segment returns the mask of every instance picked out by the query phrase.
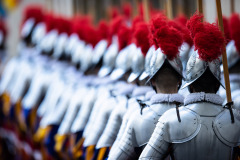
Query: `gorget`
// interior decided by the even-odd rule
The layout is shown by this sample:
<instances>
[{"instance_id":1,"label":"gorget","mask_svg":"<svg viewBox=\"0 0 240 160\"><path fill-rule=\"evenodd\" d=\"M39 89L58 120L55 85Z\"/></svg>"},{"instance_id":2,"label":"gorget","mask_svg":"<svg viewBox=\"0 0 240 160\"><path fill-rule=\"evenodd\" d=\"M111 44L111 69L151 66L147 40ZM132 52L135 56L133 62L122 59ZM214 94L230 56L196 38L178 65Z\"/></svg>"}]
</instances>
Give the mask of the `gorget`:
<instances>
[{"instance_id":1,"label":"gorget","mask_svg":"<svg viewBox=\"0 0 240 160\"><path fill-rule=\"evenodd\" d=\"M151 105L157 104L160 103L173 103L175 102L183 104L184 97L182 95L178 94L162 94L158 93L158 94L153 95L150 101L151 101Z\"/></svg>"},{"instance_id":2,"label":"gorget","mask_svg":"<svg viewBox=\"0 0 240 160\"><path fill-rule=\"evenodd\" d=\"M184 100L184 104L185 106L191 104L199 102L207 102L218 105L222 105L223 104L223 100L220 96L216 94L212 94L201 92L197 93L192 93L187 96Z\"/></svg>"}]
</instances>

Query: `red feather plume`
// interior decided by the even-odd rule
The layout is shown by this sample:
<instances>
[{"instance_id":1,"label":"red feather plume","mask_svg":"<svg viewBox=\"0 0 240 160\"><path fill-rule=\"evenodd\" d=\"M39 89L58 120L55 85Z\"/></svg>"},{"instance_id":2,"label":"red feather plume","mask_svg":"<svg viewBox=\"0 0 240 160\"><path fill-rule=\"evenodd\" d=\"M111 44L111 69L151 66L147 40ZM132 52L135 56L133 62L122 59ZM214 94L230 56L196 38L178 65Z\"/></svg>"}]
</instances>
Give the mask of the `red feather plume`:
<instances>
[{"instance_id":1,"label":"red feather plume","mask_svg":"<svg viewBox=\"0 0 240 160\"><path fill-rule=\"evenodd\" d=\"M112 37L115 35L117 35L120 28L124 21L124 18L121 16L120 16L116 17L117 18L111 20L109 26L110 30L109 28L109 33L110 35L108 39L110 45L112 42Z\"/></svg>"},{"instance_id":2,"label":"red feather plume","mask_svg":"<svg viewBox=\"0 0 240 160\"><path fill-rule=\"evenodd\" d=\"M62 17L58 17L55 22L55 24L59 33L67 33L69 35L71 32L71 23L70 19L69 19Z\"/></svg>"},{"instance_id":3,"label":"red feather plume","mask_svg":"<svg viewBox=\"0 0 240 160\"><path fill-rule=\"evenodd\" d=\"M44 20L46 27L47 32L48 32L55 28L56 26L55 22L55 18L53 14L49 13L44 16Z\"/></svg>"},{"instance_id":4,"label":"red feather plume","mask_svg":"<svg viewBox=\"0 0 240 160\"><path fill-rule=\"evenodd\" d=\"M110 19L114 19L120 15L119 12L119 11L116 7L112 7L112 9L111 7L108 13L110 14L108 14L110 18Z\"/></svg>"},{"instance_id":5,"label":"red feather plume","mask_svg":"<svg viewBox=\"0 0 240 160\"><path fill-rule=\"evenodd\" d=\"M81 29L81 25L80 21L81 21L79 16L75 17L74 17L72 24L71 31L71 33L73 33L77 34L80 39L81 37L81 32L80 34Z\"/></svg>"},{"instance_id":6,"label":"red feather plume","mask_svg":"<svg viewBox=\"0 0 240 160\"><path fill-rule=\"evenodd\" d=\"M141 48L143 55L146 56L146 52L147 54L149 47L150 49L150 43L148 38L149 36L149 26L148 24L144 22L141 22L137 24L134 32L134 36L136 40L136 45Z\"/></svg>"},{"instance_id":7,"label":"red feather plume","mask_svg":"<svg viewBox=\"0 0 240 160\"><path fill-rule=\"evenodd\" d=\"M223 16L222 17L223 19L224 33L226 44L231 40L230 30L229 25L229 19L227 17ZM218 18L216 22L217 24L218 20Z\"/></svg>"},{"instance_id":8,"label":"red feather plume","mask_svg":"<svg viewBox=\"0 0 240 160\"><path fill-rule=\"evenodd\" d=\"M132 28L134 29L139 22L143 22L144 21L143 17L139 15L139 16L134 17L132 21Z\"/></svg>"},{"instance_id":9,"label":"red feather plume","mask_svg":"<svg viewBox=\"0 0 240 160\"><path fill-rule=\"evenodd\" d=\"M131 8L133 7L129 4L131 3L125 3L123 6L123 10L124 16L128 19L130 19L131 18L132 10Z\"/></svg>"},{"instance_id":10,"label":"red feather plume","mask_svg":"<svg viewBox=\"0 0 240 160\"><path fill-rule=\"evenodd\" d=\"M159 29L157 33L158 39L157 38L158 44L158 45L161 49L164 54L167 55L168 59L172 60L173 59L179 54L179 47L181 46L182 42L182 37L180 32L174 28L172 27L166 26L164 26Z\"/></svg>"},{"instance_id":11,"label":"red feather plume","mask_svg":"<svg viewBox=\"0 0 240 160\"><path fill-rule=\"evenodd\" d=\"M187 23L187 28L189 29L191 37L194 38L196 33L203 32L204 25L203 24L201 21L203 17L204 16L200 15L194 14Z\"/></svg>"},{"instance_id":12,"label":"red feather plume","mask_svg":"<svg viewBox=\"0 0 240 160\"><path fill-rule=\"evenodd\" d=\"M27 19L32 18L35 20L35 24L36 24L43 21L43 14L42 7L37 5L30 5L26 7L24 11L23 18L24 16L23 20L23 24Z\"/></svg>"},{"instance_id":13,"label":"red feather plume","mask_svg":"<svg viewBox=\"0 0 240 160\"><path fill-rule=\"evenodd\" d=\"M191 33L191 35L193 39L195 47L195 50L197 50L200 58L201 59L205 61L211 61L218 58L221 54L222 53L222 49L224 42L224 38L222 32L221 32L216 24L212 24L205 22L201 22L201 19L203 16L196 14L194 14L187 23L187 25Z\"/></svg>"},{"instance_id":14,"label":"red feather plume","mask_svg":"<svg viewBox=\"0 0 240 160\"><path fill-rule=\"evenodd\" d=\"M165 16L161 14L157 15L159 16L153 18L151 22L151 30L153 41L155 45L155 46L160 47L162 51L167 57L170 60L174 59L179 53L179 47L181 46L182 42L182 36L180 32L178 30L171 26L169 26Z\"/></svg>"},{"instance_id":15,"label":"red feather plume","mask_svg":"<svg viewBox=\"0 0 240 160\"><path fill-rule=\"evenodd\" d=\"M84 40L88 43L92 44L93 47L95 47L95 46L99 41L99 39L100 41L99 36L94 36L98 34L97 31L97 30L93 25L89 24L87 25L85 25L83 29L84 36Z\"/></svg>"},{"instance_id":16,"label":"red feather plume","mask_svg":"<svg viewBox=\"0 0 240 160\"><path fill-rule=\"evenodd\" d=\"M119 16L117 17L110 22L110 35L112 36L116 34L117 34L118 31L120 27L123 23L124 18L121 16Z\"/></svg>"},{"instance_id":17,"label":"red feather plume","mask_svg":"<svg viewBox=\"0 0 240 160\"><path fill-rule=\"evenodd\" d=\"M154 45L156 49L157 48L160 46L158 46L157 37L156 33L158 29L162 26L165 26L167 23L166 18L163 14L159 14L155 16L151 19L150 24L150 31L151 35L150 33L149 36L150 45Z\"/></svg>"},{"instance_id":18,"label":"red feather plume","mask_svg":"<svg viewBox=\"0 0 240 160\"><path fill-rule=\"evenodd\" d=\"M177 21L174 21L172 20L168 22L168 25L173 27L178 30L181 34L184 42L189 43L187 44L191 47L193 45L193 41L190 35L190 33L186 26L183 25Z\"/></svg>"},{"instance_id":19,"label":"red feather plume","mask_svg":"<svg viewBox=\"0 0 240 160\"><path fill-rule=\"evenodd\" d=\"M131 43L132 37L132 29L124 24L123 26L122 24L117 34L118 36L119 50L123 49L124 48L129 44Z\"/></svg>"},{"instance_id":20,"label":"red feather plume","mask_svg":"<svg viewBox=\"0 0 240 160\"><path fill-rule=\"evenodd\" d=\"M230 26L229 24L230 28L230 32L231 36L235 43L235 45L239 53L240 53L240 19L239 15L235 13L236 14L232 14L232 16L230 18L230 24L229 22Z\"/></svg>"},{"instance_id":21,"label":"red feather plume","mask_svg":"<svg viewBox=\"0 0 240 160\"><path fill-rule=\"evenodd\" d=\"M98 38L103 39L108 39L110 35L109 30L109 26L107 22L108 21L102 20L101 20L98 25L98 32L100 37Z\"/></svg>"},{"instance_id":22,"label":"red feather plume","mask_svg":"<svg viewBox=\"0 0 240 160\"><path fill-rule=\"evenodd\" d=\"M0 30L2 31L4 38L6 37L8 32L7 29L6 25L3 19L1 19L0 22Z\"/></svg>"},{"instance_id":23,"label":"red feather plume","mask_svg":"<svg viewBox=\"0 0 240 160\"><path fill-rule=\"evenodd\" d=\"M72 29L71 33L76 33L79 37L80 39L85 40L85 35L84 30L85 26L90 24L91 22L91 17L87 16L81 17L82 16L78 16L76 17L75 17L73 21L71 31Z\"/></svg>"},{"instance_id":24,"label":"red feather plume","mask_svg":"<svg viewBox=\"0 0 240 160\"><path fill-rule=\"evenodd\" d=\"M175 21L179 23L184 26L186 26L188 20L186 16L182 14L178 15L175 19Z\"/></svg>"}]
</instances>

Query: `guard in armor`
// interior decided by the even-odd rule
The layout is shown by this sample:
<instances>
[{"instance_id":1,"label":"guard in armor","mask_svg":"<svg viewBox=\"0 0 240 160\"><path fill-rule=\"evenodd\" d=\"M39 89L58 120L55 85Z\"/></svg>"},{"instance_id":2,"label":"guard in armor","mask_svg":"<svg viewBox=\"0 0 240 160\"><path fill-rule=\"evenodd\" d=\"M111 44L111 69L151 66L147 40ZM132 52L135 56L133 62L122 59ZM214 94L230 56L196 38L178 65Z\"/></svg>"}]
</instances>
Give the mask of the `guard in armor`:
<instances>
[{"instance_id":1,"label":"guard in armor","mask_svg":"<svg viewBox=\"0 0 240 160\"><path fill-rule=\"evenodd\" d=\"M89 123L89 124L83 134L84 137L86 138L83 144L87 151L86 154L87 157L91 157L91 152L91 148L94 148L94 153L93 159L99 155L98 152L100 151L97 149L95 149L95 147L106 125L108 119L110 115L114 109L117 105L116 102L118 101L120 102L125 100L120 98L119 97L131 94L133 89L136 85L128 84L124 82L125 83L124 88L126 89L122 93L118 93L115 95L110 96L108 100L104 103L102 105L98 112L98 116L96 118L93 122L94 123ZM131 41L131 30L132 28L128 26L124 18L121 24L120 23L119 29L117 33L118 39L119 52L117 57L116 60L115 68L111 74L110 73L110 78L113 81L125 80L128 75L129 75L129 71L131 68L132 52L135 48L132 44L128 45ZM91 116L93 115L92 111ZM122 88L119 89L122 90Z\"/></svg>"},{"instance_id":2,"label":"guard in armor","mask_svg":"<svg viewBox=\"0 0 240 160\"><path fill-rule=\"evenodd\" d=\"M145 83L147 78L149 75L149 64L152 56L155 50L155 46L153 45L150 47L149 39L144 38L149 36L149 32L148 23L142 22L141 17L135 17L133 21L133 25L137 21L141 21L136 24L134 34L138 48L137 51L133 57L132 64L132 72L128 78L128 82L135 83L141 85L134 89L130 99L129 99L125 106L120 109L116 109L116 112L113 112L113 117L111 114L111 118L115 117L115 121L109 119L108 124L106 128L97 145L99 147L104 145L111 146L110 154L114 153L115 148L117 148L120 140L127 125L127 123L130 117L131 113L144 107L145 107L150 100L150 97L157 93L149 86L142 86L141 84ZM113 129L111 128L115 128L113 133L108 131ZM113 123L114 122L116 123L117 120L117 125ZM121 111L126 110L123 112Z\"/></svg>"},{"instance_id":3,"label":"guard in armor","mask_svg":"<svg viewBox=\"0 0 240 160\"><path fill-rule=\"evenodd\" d=\"M141 110L137 110L132 113L120 141L119 142L117 147L111 152L110 151L109 160L116 160L137 159L150 138L153 131L159 118L166 111L172 108L177 108L183 101L183 97L177 93L181 85L182 77L182 64L178 56L179 52L179 48L182 43L182 38L181 33L174 28L168 26L168 22L166 19L166 17L161 14L153 18L151 22L151 39L156 48L158 48L153 54L150 63L150 77L148 81L151 82L152 86L158 94L152 96L149 107L146 107ZM171 44L171 47L168 45Z\"/></svg>"},{"instance_id":4,"label":"guard in armor","mask_svg":"<svg viewBox=\"0 0 240 160\"><path fill-rule=\"evenodd\" d=\"M224 38L216 24L210 24L206 22L201 22L203 16L196 14L190 18L187 24L194 42L195 51L191 56L187 64L186 71L186 83L183 87L188 87L190 93L184 100L184 106L179 108L179 117L176 116L176 110L174 109L169 110L160 118L154 131L147 145L141 154L140 159L150 159L155 160L163 159L170 155L172 159L193 160L211 160L215 159L222 160L233 159L234 155L234 148L240 144L240 138L239 133L240 129L239 112L234 109L222 107L223 99L218 95L216 93L221 85L220 80L220 62L219 57L223 48Z\"/></svg>"},{"instance_id":5,"label":"guard in armor","mask_svg":"<svg viewBox=\"0 0 240 160\"><path fill-rule=\"evenodd\" d=\"M235 105L233 106L236 107L240 107L239 101L238 99L240 91L240 51L240 41L239 37L240 33L240 19L239 14L233 13L235 14L232 14L229 20L225 18L223 19L224 21L223 22L227 23L229 27L229 28L224 27L225 33L228 37L226 36L226 39L228 43L226 47L229 72L230 86L231 86L232 96ZM226 94L224 89L222 88L220 88L219 93L221 97L226 98ZM221 65L221 71L223 71L223 67ZM229 34L227 34L226 33L227 30ZM232 41L231 39L232 37Z\"/></svg>"},{"instance_id":6,"label":"guard in armor","mask_svg":"<svg viewBox=\"0 0 240 160\"><path fill-rule=\"evenodd\" d=\"M5 65L6 57L6 44L7 34L7 30L6 25L4 20L0 20L0 69L2 73L3 65ZM1 84L0 94L1 92L0 99L0 111L2 115L3 109L2 111L4 103L8 101L3 101L11 98L9 96L7 93L1 93L3 92L2 90L2 86Z\"/></svg>"},{"instance_id":7,"label":"guard in armor","mask_svg":"<svg viewBox=\"0 0 240 160\"><path fill-rule=\"evenodd\" d=\"M117 105L112 112L109 118L106 126L102 134L97 143L96 148L101 150L105 150L111 147L116 139L120 129L122 125L124 126L126 121L126 117L123 124L123 118L126 114L128 112L133 109L140 110L142 105L146 105L141 101L145 101L144 97L147 92L152 91L152 88L149 86L141 86L143 85L136 86L135 84L144 83L144 82L139 81L138 78L143 71L144 69L145 56L147 53L149 49L149 40L144 37L148 37L149 32L148 28L148 24L143 22L139 22L141 23L136 24L136 27L133 26L135 29L133 36L136 41L135 51L134 49L133 51L134 55L133 56L131 70L132 68L132 72L128 78L128 82L130 83L134 83L134 89L133 90L131 94L132 95L120 95L124 97L123 98ZM130 44L135 46L135 43Z\"/></svg>"}]
</instances>

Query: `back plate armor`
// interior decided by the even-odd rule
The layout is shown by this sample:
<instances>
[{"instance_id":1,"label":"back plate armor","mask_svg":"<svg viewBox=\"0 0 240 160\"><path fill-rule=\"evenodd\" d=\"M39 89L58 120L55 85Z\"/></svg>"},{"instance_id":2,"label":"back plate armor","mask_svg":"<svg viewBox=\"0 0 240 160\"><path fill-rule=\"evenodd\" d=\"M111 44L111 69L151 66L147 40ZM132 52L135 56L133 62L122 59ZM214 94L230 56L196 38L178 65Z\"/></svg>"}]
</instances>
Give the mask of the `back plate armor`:
<instances>
[{"instance_id":1,"label":"back plate armor","mask_svg":"<svg viewBox=\"0 0 240 160\"><path fill-rule=\"evenodd\" d=\"M239 131L240 127L239 122L239 113L235 108L233 111L235 118L235 123L231 123L231 118L228 110L223 108L221 105L220 97L216 95L212 94L205 94L199 93L191 102L188 98L188 104L185 98L185 107L181 107L179 110L181 121L180 123L175 115L174 117L175 111L176 110L172 109L168 111L160 118L156 128L153 133L151 138L148 144L145 148L141 155L140 159L162 159L168 155L171 155L172 158L178 160L193 160L191 159L202 160L202 159L209 160L217 159L224 160L231 159L233 148L239 145ZM205 97L204 100L200 100L201 96Z\"/></svg>"}]
</instances>

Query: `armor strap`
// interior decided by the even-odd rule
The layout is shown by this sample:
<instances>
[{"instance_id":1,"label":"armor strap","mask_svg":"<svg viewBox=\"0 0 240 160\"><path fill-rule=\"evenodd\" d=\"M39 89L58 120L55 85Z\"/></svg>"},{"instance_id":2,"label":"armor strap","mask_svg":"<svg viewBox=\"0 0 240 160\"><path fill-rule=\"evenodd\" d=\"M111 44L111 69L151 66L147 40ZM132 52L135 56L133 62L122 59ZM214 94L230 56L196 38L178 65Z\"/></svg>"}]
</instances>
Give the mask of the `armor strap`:
<instances>
[{"instance_id":1,"label":"armor strap","mask_svg":"<svg viewBox=\"0 0 240 160\"><path fill-rule=\"evenodd\" d=\"M140 106L140 113L142 116L142 112L145 107L147 107L149 106L141 101L142 100L136 99L138 103Z\"/></svg>"},{"instance_id":2,"label":"armor strap","mask_svg":"<svg viewBox=\"0 0 240 160\"><path fill-rule=\"evenodd\" d=\"M179 112L179 108L181 104L182 103L176 103L176 110L178 121L181 122L180 113Z\"/></svg>"},{"instance_id":3,"label":"armor strap","mask_svg":"<svg viewBox=\"0 0 240 160\"><path fill-rule=\"evenodd\" d=\"M110 90L110 94L112 98L113 96L115 99L116 96L113 91L114 90Z\"/></svg>"},{"instance_id":4,"label":"armor strap","mask_svg":"<svg viewBox=\"0 0 240 160\"><path fill-rule=\"evenodd\" d=\"M235 122L233 113L232 108L232 107L234 103L233 102L229 102L225 104L224 108L227 108L228 109L230 113L231 121L233 124Z\"/></svg>"}]
</instances>

